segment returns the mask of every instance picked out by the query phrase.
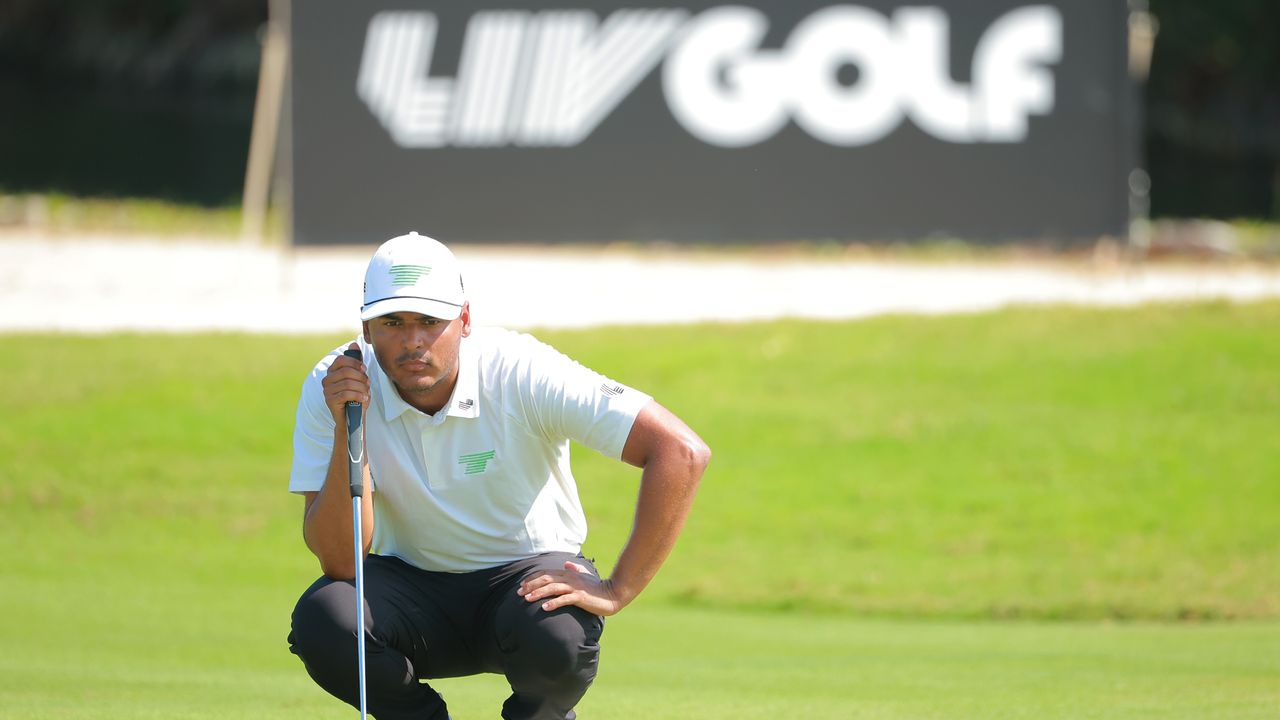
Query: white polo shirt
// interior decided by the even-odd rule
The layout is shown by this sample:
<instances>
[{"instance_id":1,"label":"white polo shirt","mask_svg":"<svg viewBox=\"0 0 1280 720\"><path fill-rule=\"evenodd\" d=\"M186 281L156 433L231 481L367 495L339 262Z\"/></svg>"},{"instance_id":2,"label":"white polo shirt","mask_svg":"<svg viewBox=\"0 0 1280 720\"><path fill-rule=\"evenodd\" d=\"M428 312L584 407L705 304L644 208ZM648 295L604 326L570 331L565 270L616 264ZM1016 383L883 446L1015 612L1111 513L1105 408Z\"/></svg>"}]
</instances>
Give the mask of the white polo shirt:
<instances>
[{"instance_id":1,"label":"white polo shirt","mask_svg":"<svg viewBox=\"0 0 1280 720\"><path fill-rule=\"evenodd\" d=\"M430 416L406 404L378 364L371 346L359 340L371 377L371 400L365 414L366 451L373 482L375 527L372 552L396 556L421 569L465 573L552 551L578 552L587 534L585 517L570 468L569 439L619 460L635 419L650 397L593 372L531 336L500 329L476 327L460 344L458 383L446 408ZM335 422L323 400L322 381L330 364L346 347L345 343L321 360L304 381L297 410L290 492L320 491L324 483L332 451Z\"/></svg>"}]
</instances>

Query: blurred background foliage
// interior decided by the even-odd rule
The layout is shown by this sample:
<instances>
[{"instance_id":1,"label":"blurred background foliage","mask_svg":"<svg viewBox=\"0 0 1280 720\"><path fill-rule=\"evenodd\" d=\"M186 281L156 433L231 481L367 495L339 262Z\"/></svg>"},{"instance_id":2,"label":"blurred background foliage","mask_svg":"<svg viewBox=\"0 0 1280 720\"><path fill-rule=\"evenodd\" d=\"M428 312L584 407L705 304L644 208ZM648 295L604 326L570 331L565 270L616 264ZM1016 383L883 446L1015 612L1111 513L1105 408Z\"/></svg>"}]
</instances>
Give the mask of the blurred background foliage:
<instances>
[{"instance_id":1,"label":"blurred background foliage","mask_svg":"<svg viewBox=\"0 0 1280 720\"><path fill-rule=\"evenodd\" d=\"M39 193L97 197L140 197L211 206L235 205L240 201L268 0L3 0L0 11L0 193ZM1154 218L1203 218L1280 220L1280 82L1280 4L1269 0L1150 0L1149 7L1159 26L1144 96L1144 156L1152 180L1151 213Z\"/></svg>"},{"instance_id":2,"label":"blurred background foliage","mask_svg":"<svg viewBox=\"0 0 1280 720\"><path fill-rule=\"evenodd\" d=\"M1145 96L1145 152L1151 180L1152 215L1158 217L1205 217L1280 220L1280 80L1280 5L1272 0L1225 0L1211 3L1198 0L1150 0L1150 9L1159 24Z\"/></svg>"},{"instance_id":3,"label":"blurred background foliage","mask_svg":"<svg viewBox=\"0 0 1280 720\"><path fill-rule=\"evenodd\" d=\"M267 0L5 0L0 3L0 135L0 191L115 197L144 197L208 205L239 204L243 184L261 50L260 37L267 14Z\"/></svg>"}]
</instances>

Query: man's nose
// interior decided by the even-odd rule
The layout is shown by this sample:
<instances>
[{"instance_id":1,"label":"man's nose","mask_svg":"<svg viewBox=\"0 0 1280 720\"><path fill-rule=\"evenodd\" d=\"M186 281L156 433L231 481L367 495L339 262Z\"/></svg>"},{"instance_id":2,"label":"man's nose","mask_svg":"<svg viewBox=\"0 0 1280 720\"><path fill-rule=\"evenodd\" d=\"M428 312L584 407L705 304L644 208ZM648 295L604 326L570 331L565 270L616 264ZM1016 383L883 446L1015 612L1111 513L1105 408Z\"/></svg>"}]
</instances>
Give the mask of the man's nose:
<instances>
[{"instance_id":1,"label":"man's nose","mask_svg":"<svg viewBox=\"0 0 1280 720\"><path fill-rule=\"evenodd\" d=\"M406 334L406 346L413 348L420 348L429 346L431 344L430 337L430 332L428 328L417 325L411 326Z\"/></svg>"}]
</instances>

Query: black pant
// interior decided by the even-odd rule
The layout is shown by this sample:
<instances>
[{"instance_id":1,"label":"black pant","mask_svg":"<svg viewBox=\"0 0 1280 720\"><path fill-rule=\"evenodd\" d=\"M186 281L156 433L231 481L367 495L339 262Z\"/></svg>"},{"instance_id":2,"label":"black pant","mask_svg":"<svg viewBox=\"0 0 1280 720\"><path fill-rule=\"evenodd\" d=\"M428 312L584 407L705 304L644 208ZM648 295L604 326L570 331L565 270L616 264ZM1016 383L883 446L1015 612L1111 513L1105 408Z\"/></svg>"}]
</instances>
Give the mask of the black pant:
<instances>
[{"instance_id":1,"label":"black pant","mask_svg":"<svg viewBox=\"0 0 1280 720\"><path fill-rule=\"evenodd\" d=\"M547 569L562 569L566 559L594 568L586 559L566 553L549 553L495 568L466 573L425 572L391 556L369 555L364 567L367 698L369 713L380 720L445 720L448 711L440 695L419 679L458 677L489 672L505 675L513 691L503 706L502 717L511 720L574 720L573 709L596 676L603 619L573 606L548 612L518 596L517 589L523 578ZM291 651L300 657L313 680L334 696L357 707L359 702L354 583L321 578L301 596L292 614Z\"/></svg>"}]
</instances>

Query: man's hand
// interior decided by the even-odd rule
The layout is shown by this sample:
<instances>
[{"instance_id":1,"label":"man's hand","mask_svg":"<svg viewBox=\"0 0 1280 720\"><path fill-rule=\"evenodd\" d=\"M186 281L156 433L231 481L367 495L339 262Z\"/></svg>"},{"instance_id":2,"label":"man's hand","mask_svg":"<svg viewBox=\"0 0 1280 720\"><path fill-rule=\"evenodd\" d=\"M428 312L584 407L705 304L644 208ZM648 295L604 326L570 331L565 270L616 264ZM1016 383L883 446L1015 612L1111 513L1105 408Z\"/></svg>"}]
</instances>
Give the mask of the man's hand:
<instances>
[{"instance_id":1,"label":"man's hand","mask_svg":"<svg viewBox=\"0 0 1280 720\"><path fill-rule=\"evenodd\" d=\"M573 605L600 616L611 616L620 611L625 604L616 594L610 581L600 579L586 567L572 561L565 561L564 570L544 572L522 582L517 592L529 603L543 601L541 606L544 611L550 611L562 607Z\"/></svg>"},{"instance_id":2,"label":"man's hand","mask_svg":"<svg viewBox=\"0 0 1280 720\"><path fill-rule=\"evenodd\" d=\"M322 382L325 401L339 427L345 427L345 403L351 401L358 402L367 407L370 396L370 382L365 364L346 355L339 355L330 365ZM359 349L358 343L349 344L349 349Z\"/></svg>"}]
</instances>

